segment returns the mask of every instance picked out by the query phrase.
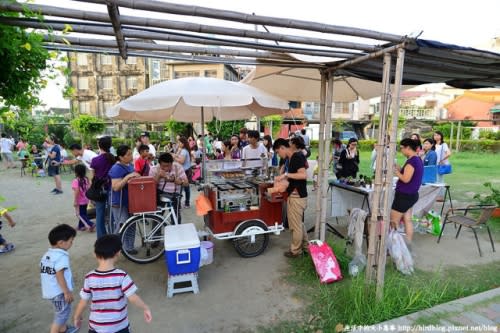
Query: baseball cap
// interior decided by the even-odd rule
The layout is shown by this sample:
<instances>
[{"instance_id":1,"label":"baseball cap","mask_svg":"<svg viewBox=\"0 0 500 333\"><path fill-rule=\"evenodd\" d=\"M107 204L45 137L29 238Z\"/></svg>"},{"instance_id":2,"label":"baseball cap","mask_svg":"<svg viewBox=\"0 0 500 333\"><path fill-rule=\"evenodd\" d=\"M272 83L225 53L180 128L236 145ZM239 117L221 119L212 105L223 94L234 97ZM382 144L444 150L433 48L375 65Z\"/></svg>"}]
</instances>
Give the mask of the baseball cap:
<instances>
[{"instance_id":1,"label":"baseball cap","mask_svg":"<svg viewBox=\"0 0 500 333\"><path fill-rule=\"evenodd\" d=\"M141 137L146 136L144 137L149 137L149 135L150 137L149 132L145 131L146 132L142 132L140 135Z\"/></svg>"}]
</instances>

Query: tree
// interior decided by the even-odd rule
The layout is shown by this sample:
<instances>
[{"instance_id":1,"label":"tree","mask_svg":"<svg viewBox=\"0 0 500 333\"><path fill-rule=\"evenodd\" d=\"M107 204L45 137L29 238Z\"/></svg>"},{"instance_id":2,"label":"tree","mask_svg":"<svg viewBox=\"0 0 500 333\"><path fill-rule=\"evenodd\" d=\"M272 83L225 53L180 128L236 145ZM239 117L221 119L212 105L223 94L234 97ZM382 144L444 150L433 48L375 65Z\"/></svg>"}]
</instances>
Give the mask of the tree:
<instances>
[{"instance_id":1,"label":"tree","mask_svg":"<svg viewBox=\"0 0 500 333\"><path fill-rule=\"evenodd\" d=\"M214 137L218 137L221 139L228 139L234 134L238 134L240 129L245 126L245 120L225 121L219 121L215 119L205 125L210 133L211 132Z\"/></svg>"},{"instance_id":2,"label":"tree","mask_svg":"<svg viewBox=\"0 0 500 333\"><path fill-rule=\"evenodd\" d=\"M169 119L165 124L165 128L166 127L169 133L171 140L174 140L175 136L178 135L185 135L188 129L189 124L188 123L178 122L173 119Z\"/></svg>"},{"instance_id":3,"label":"tree","mask_svg":"<svg viewBox=\"0 0 500 333\"><path fill-rule=\"evenodd\" d=\"M270 116L262 117L261 122L265 125L263 126L267 127L271 129L271 137L275 140L277 136L280 131L282 124L282 119L283 119L281 115L272 115Z\"/></svg>"},{"instance_id":4,"label":"tree","mask_svg":"<svg viewBox=\"0 0 500 333\"><path fill-rule=\"evenodd\" d=\"M70 122L71 126L76 132L80 134L82 143L86 142L90 142L91 136L101 133L105 129L105 125L103 121L99 118L89 115L80 115L75 118Z\"/></svg>"},{"instance_id":5,"label":"tree","mask_svg":"<svg viewBox=\"0 0 500 333\"><path fill-rule=\"evenodd\" d=\"M0 108L0 114L9 110L11 106L16 106L23 110L29 110L34 106L40 104L37 94L46 84L45 80L42 73L47 67L46 61L53 56L55 57L58 53L47 51L43 46L43 36L35 31L29 32L22 28L0 24L0 59L2 59L2 68L0 72ZM0 12L0 16L19 17L19 13L4 12ZM23 15L26 17L33 17L37 15L28 12Z\"/></svg>"}]
</instances>

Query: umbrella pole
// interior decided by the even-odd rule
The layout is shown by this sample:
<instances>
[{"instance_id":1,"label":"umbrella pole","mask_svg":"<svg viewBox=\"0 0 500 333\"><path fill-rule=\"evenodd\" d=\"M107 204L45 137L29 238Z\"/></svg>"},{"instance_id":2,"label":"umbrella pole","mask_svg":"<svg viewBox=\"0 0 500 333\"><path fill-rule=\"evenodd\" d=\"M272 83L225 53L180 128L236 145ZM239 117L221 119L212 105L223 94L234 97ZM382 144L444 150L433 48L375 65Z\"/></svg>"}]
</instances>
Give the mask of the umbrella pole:
<instances>
[{"instance_id":1,"label":"umbrella pole","mask_svg":"<svg viewBox=\"0 0 500 333\"><path fill-rule=\"evenodd\" d=\"M205 163L206 155L205 139L204 124L204 108L202 105L201 110L201 133L203 142L202 157L202 178L204 183L206 184L206 177L205 179L206 173L206 161Z\"/></svg>"}]
</instances>

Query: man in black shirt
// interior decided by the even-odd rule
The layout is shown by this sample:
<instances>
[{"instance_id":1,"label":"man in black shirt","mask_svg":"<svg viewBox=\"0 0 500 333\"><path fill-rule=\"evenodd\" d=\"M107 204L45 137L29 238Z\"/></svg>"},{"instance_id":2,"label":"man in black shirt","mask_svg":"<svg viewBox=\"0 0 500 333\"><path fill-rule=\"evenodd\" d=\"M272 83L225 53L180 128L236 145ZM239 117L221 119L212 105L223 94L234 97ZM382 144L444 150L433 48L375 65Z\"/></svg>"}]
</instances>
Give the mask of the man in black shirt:
<instances>
[{"instance_id":1,"label":"man in black shirt","mask_svg":"<svg viewBox=\"0 0 500 333\"><path fill-rule=\"evenodd\" d=\"M291 241L290 250L284 253L285 257L294 258L299 257L304 251L307 244L307 236L302 219L305 210L307 206L307 185L306 162L306 157L300 152L295 152L291 149L288 141L281 138L275 141L273 145L273 149L281 158L286 160L284 167L284 173L277 177L277 180L286 179L290 182L287 190L288 194L287 209L287 216L292 238Z\"/></svg>"}]
</instances>

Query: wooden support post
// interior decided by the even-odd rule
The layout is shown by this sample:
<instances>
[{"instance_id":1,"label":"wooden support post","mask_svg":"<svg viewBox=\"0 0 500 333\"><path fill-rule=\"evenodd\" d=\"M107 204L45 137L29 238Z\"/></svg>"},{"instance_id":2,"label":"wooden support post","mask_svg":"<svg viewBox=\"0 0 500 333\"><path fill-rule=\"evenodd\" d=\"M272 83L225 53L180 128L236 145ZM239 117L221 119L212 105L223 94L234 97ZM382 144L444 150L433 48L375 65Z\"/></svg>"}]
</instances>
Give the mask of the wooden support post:
<instances>
[{"instance_id":1,"label":"wooden support post","mask_svg":"<svg viewBox=\"0 0 500 333\"><path fill-rule=\"evenodd\" d=\"M385 148L388 143L386 140L386 125L387 121L390 97L391 65L391 53L385 53L383 60L383 74L381 98L380 116L377 142L375 146L376 152L376 166L375 173L374 190L371 203L370 201L371 213L370 220L368 228L369 232L369 244L367 254L366 281L370 282L375 281L376 275L376 251L378 243L377 226L379 213L383 179L383 172L386 163Z\"/></svg>"},{"instance_id":2,"label":"wooden support post","mask_svg":"<svg viewBox=\"0 0 500 333\"><path fill-rule=\"evenodd\" d=\"M318 163L319 163L318 170L322 164L322 162L326 157L321 153L324 149L324 141L325 119L325 115L326 83L326 73L323 71L321 71L320 106L320 122L318 144L318 156L319 154ZM319 239L320 235L321 199L321 186L316 193L316 204L315 227L315 239ZM322 172L318 172L318 184L322 184L323 178Z\"/></svg>"},{"instance_id":3,"label":"wooden support post","mask_svg":"<svg viewBox=\"0 0 500 333\"><path fill-rule=\"evenodd\" d=\"M402 82L404 62L405 52L405 48L399 48L397 54L396 71L394 83L394 90L392 102L392 116L391 141L387 165L386 181L384 191L385 191L384 206L384 223L381 234L379 255L377 269L377 275L376 298L380 301L383 296L383 292L385 273L385 267L387 255L385 248L386 246L385 241L386 235L390 222L389 218L390 218L391 203L389 200L390 195L389 194L392 190L392 179L394 169L392 165L396 154L398 122L400 105L400 95Z\"/></svg>"},{"instance_id":4,"label":"wooden support post","mask_svg":"<svg viewBox=\"0 0 500 333\"><path fill-rule=\"evenodd\" d=\"M456 152L459 152L460 146L461 130L461 121L459 121L458 124L456 140Z\"/></svg>"},{"instance_id":5,"label":"wooden support post","mask_svg":"<svg viewBox=\"0 0 500 333\"><path fill-rule=\"evenodd\" d=\"M332 129L331 128L332 108L333 98L333 87L334 75L330 74L328 77L328 81L326 93L325 122L324 144L323 150L320 154L324 155L324 159L321 165L322 181L320 184L321 200L321 209L320 222L321 226L320 231L320 240L325 241L326 237L326 217L327 207L328 199L327 201L328 183L328 171L329 161L328 157L330 148L331 134Z\"/></svg>"}]
</instances>

